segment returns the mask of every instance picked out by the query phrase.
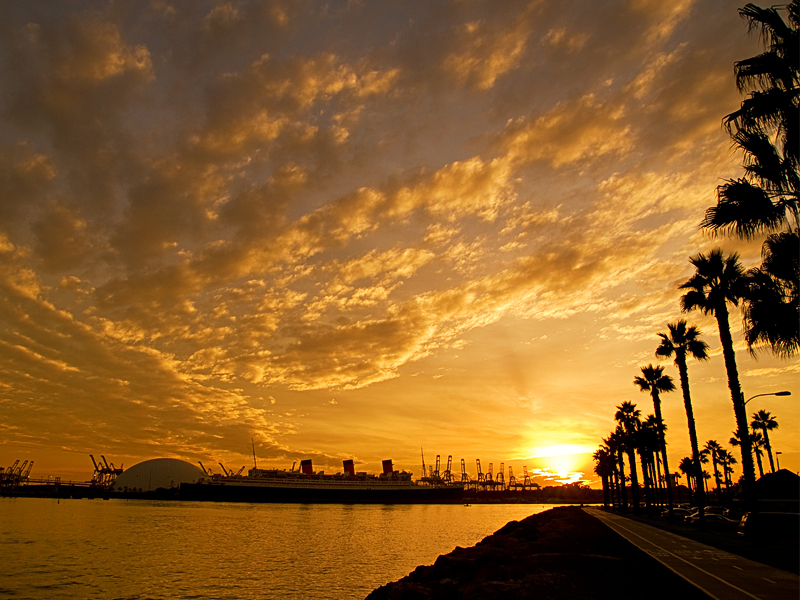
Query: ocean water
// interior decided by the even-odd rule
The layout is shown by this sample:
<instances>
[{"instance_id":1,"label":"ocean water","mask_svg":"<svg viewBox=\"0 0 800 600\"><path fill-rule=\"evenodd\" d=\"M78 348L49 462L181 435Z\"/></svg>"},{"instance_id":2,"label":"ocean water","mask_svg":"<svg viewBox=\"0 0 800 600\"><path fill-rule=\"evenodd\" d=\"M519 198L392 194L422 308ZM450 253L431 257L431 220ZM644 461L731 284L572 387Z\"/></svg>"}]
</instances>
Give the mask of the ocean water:
<instances>
[{"instance_id":1,"label":"ocean water","mask_svg":"<svg viewBox=\"0 0 800 600\"><path fill-rule=\"evenodd\" d=\"M279 599L362 599L376 587L401 578L421 564L432 564L438 555L452 551L457 546L471 546L509 522L549 509L550 505L333 505L198 503L120 500L73 500L0 498L0 597L16 599Z\"/></svg>"}]
</instances>

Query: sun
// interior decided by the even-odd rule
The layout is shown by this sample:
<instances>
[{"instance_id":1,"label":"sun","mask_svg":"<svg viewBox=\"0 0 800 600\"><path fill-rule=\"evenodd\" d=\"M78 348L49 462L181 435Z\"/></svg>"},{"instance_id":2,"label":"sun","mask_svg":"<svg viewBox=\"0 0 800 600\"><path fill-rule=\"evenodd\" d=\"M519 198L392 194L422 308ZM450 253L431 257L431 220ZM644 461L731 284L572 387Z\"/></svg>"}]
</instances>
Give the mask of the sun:
<instances>
[{"instance_id":1,"label":"sun","mask_svg":"<svg viewBox=\"0 0 800 600\"><path fill-rule=\"evenodd\" d=\"M588 447L575 444L557 444L549 446L542 446L531 448L529 458L537 459L538 465L542 472L548 472L554 475L563 483L570 483L581 480L584 474L580 469L585 466L586 456L594 450Z\"/></svg>"},{"instance_id":2,"label":"sun","mask_svg":"<svg viewBox=\"0 0 800 600\"><path fill-rule=\"evenodd\" d=\"M550 457L548 461L551 470L561 477L566 477L571 473L575 472L579 465L579 459L577 455L572 454L568 455L558 455Z\"/></svg>"}]
</instances>

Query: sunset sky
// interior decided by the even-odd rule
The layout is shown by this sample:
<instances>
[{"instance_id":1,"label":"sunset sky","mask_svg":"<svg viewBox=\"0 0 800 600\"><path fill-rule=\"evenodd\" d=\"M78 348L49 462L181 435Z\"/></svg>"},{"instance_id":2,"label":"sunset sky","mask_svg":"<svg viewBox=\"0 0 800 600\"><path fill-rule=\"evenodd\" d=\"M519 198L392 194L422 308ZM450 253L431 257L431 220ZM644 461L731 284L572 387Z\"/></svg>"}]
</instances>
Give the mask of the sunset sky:
<instances>
[{"instance_id":1,"label":"sunset sky","mask_svg":"<svg viewBox=\"0 0 800 600\"><path fill-rule=\"evenodd\" d=\"M734 85L733 62L760 53L760 44L736 13L742 2L677 0L313 2L6 2L0 6L0 464L35 459L34 477L90 478L89 452L128 467L147 458L170 457L237 468L252 463L251 437L262 466L286 467L308 457L318 469L340 470L342 458L355 457L361 470L379 470L382 458L419 475L421 447L427 464L450 455L474 476L476 458L492 464L579 474L536 481L593 480L591 453L614 426L615 405L630 399L647 415L653 403L631 383L642 365L656 362L657 333L680 316L678 286L694 272L688 256L716 247L739 252L746 267L758 265L761 239L746 243L703 233L698 226L721 181L741 174L741 162L720 122L742 101ZM781 426L769 436L784 468L800 469L800 363L747 352L742 342L740 314L730 307L744 396L790 389L793 397L757 397L747 408L772 411ZM688 364L699 438L727 444L735 424L716 325L711 318L689 313L713 351L710 362ZM691 452L680 391L663 397L671 466Z\"/></svg>"}]
</instances>

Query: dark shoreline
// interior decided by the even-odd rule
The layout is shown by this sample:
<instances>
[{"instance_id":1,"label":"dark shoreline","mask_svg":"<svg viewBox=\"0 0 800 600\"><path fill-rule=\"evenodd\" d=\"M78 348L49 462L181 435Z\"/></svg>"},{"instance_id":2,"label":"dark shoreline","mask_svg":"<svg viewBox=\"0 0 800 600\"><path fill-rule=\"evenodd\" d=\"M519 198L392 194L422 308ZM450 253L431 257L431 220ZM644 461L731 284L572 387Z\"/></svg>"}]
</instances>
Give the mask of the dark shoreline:
<instances>
[{"instance_id":1,"label":"dark shoreline","mask_svg":"<svg viewBox=\"0 0 800 600\"><path fill-rule=\"evenodd\" d=\"M406 577L380 587L367 596L367 600L412 600L435 599L469 600L546 599L637 600L642 598L690 600L709 597L577 506L559 507L510 523L470 548L457 548L448 554L439 556L433 565L418 567ZM719 538L712 535L701 541L707 543Z\"/></svg>"}]
</instances>

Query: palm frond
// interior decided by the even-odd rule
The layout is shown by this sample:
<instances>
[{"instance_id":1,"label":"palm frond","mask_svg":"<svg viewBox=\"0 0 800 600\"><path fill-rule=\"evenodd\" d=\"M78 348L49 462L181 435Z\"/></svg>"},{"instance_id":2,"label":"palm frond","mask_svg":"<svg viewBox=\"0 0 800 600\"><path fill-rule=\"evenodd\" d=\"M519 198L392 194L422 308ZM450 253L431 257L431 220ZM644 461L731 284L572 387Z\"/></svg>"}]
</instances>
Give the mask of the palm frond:
<instances>
[{"instance_id":1,"label":"palm frond","mask_svg":"<svg viewBox=\"0 0 800 600\"><path fill-rule=\"evenodd\" d=\"M718 205L708 209L700 226L708 229L733 233L738 237L745 239L751 239L765 230L773 230L782 224L785 220L785 211L779 212L764 189L753 185L745 179L728 181L717 189Z\"/></svg>"},{"instance_id":2,"label":"palm frond","mask_svg":"<svg viewBox=\"0 0 800 600\"><path fill-rule=\"evenodd\" d=\"M700 291L696 290L691 290L682 296L680 302L682 312L688 312L694 310L700 310L704 314L708 314L713 310L713 306L709 302L708 297Z\"/></svg>"},{"instance_id":3,"label":"palm frond","mask_svg":"<svg viewBox=\"0 0 800 600\"><path fill-rule=\"evenodd\" d=\"M787 358L792 357L800 352L800 300L797 293L796 279L787 284L761 269L753 269L748 274L748 297L743 308L744 336L751 354L755 355L758 350L769 348L775 355Z\"/></svg>"},{"instance_id":4,"label":"palm frond","mask_svg":"<svg viewBox=\"0 0 800 600\"><path fill-rule=\"evenodd\" d=\"M762 264L760 270L781 281L786 288L790 288L790 293L796 295L800 284L800 235L796 232L784 232L768 236L762 247Z\"/></svg>"},{"instance_id":5,"label":"palm frond","mask_svg":"<svg viewBox=\"0 0 800 600\"><path fill-rule=\"evenodd\" d=\"M723 123L731 134L734 130L750 130L765 129L769 131L776 131L783 135L790 122L792 111L797 111L798 88L794 87L787 90L779 88L770 88L766 91L755 91L742 101L740 108L724 117Z\"/></svg>"},{"instance_id":6,"label":"palm frond","mask_svg":"<svg viewBox=\"0 0 800 600\"><path fill-rule=\"evenodd\" d=\"M709 348L707 343L698 339L693 339L688 341L686 345L687 349L687 353L697 360L702 362L710 359L708 352Z\"/></svg>"},{"instance_id":7,"label":"palm frond","mask_svg":"<svg viewBox=\"0 0 800 600\"><path fill-rule=\"evenodd\" d=\"M733 63L738 92L748 92L771 87L780 87L787 90L797 84L797 73L792 64L784 57L773 51L768 51L759 55Z\"/></svg>"},{"instance_id":8,"label":"palm frond","mask_svg":"<svg viewBox=\"0 0 800 600\"><path fill-rule=\"evenodd\" d=\"M775 8L763 8L751 3L749 3L739 10L739 15L748 22L748 31L751 32L758 28L760 36L767 47L773 47L780 46L784 40L791 35L791 31Z\"/></svg>"},{"instance_id":9,"label":"palm frond","mask_svg":"<svg viewBox=\"0 0 800 600\"><path fill-rule=\"evenodd\" d=\"M659 365L657 366L651 364L639 368L643 375L634 377L634 384L644 392L651 392L656 389L659 392L670 392L676 389L672 377L663 374L664 367Z\"/></svg>"}]
</instances>

